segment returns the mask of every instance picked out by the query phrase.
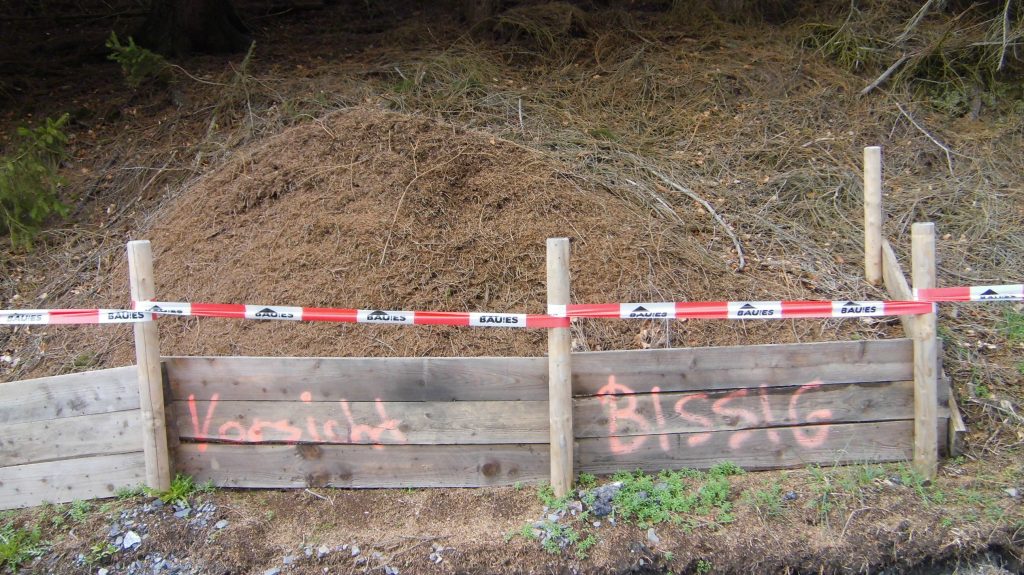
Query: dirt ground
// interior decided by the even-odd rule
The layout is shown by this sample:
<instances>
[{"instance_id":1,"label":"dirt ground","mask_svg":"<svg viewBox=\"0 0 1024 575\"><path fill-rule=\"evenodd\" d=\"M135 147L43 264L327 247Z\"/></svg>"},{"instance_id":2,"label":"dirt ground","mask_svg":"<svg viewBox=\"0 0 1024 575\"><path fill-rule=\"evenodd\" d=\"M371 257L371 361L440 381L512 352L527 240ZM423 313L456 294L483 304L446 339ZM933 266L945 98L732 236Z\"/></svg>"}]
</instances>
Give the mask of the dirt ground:
<instances>
[{"instance_id":1,"label":"dirt ground","mask_svg":"<svg viewBox=\"0 0 1024 575\"><path fill-rule=\"evenodd\" d=\"M771 299L885 299L884 292L862 280L860 153L865 145L884 146L886 234L907 267L910 223L934 220L939 234L939 286L1023 282L1024 98L1016 55L994 84L948 81L964 89L937 94L928 81L896 80L863 97L857 94L900 55L878 47L851 64L834 50L838 38L897 37L921 3L819 3L776 12L767 1L745 15L708 2L523 3L471 26L444 7L398 1L296 6L252 1L240 5L257 41L251 56L199 56L172 62L170 83L129 88L102 43L112 29L126 37L139 21L138 5L67 3L32 10L0 9L0 149L12 146L14 127L69 112L70 157L61 168L70 217L50 223L29 253L3 248L0 293L5 308L128 306L124 241L152 240L159 300L421 310L544 312L544 239L561 235L572 238L572 297L575 302ZM227 527L196 526L164 509L141 511L152 498L125 498L65 522L69 508L27 510L7 518L20 526L40 525L52 548L27 571L60 573L131 572L133 561L172 554L204 573L390 573L611 573L630 572L755 573L952 572L980 552L994 553L993 569L1019 570L1022 553L1024 327L1020 304L941 306L944 363L969 429L964 456L944 463L937 481L927 487L891 481L899 466L863 482L844 468L753 473L730 480L734 520L655 525L657 544L643 527L625 522L590 529L600 542L583 559L513 534L546 514L535 487L470 490L223 492L195 496L195 506L210 502ZM202 318L160 321L163 355L397 356L544 355L543 332L248 322ZM573 324L576 350L885 338L903 334L897 321L673 322L670 326L594 320ZM10 328L0 331L0 378L5 381L133 363L131 331L128 326ZM104 542L111 525L133 510L149 518L143 546L87 564L75 559ZM979 18L971 11L930 14L906 46L920 51L932 34ZM796 496L768 515L754 495L775 487ZM724 225L680 188L710 203Z\"/></svg>"}]
</instances>

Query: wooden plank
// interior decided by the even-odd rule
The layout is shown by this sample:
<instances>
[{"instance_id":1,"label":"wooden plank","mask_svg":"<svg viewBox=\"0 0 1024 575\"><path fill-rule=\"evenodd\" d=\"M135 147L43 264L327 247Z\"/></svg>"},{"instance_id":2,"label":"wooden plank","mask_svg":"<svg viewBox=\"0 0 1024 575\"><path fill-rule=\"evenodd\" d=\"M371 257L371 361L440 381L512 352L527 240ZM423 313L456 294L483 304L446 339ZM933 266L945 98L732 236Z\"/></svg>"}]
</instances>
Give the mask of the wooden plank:
<instances>
[{"instance_id":1,"label":"wooden plank","mask_svg":"<svg viewBox=\"0 0 1024 575\"><path fill-rule=\"evenodd\" d=\"M180 439L184 441L228 441L248 443L277 442L328 444L451 444L548 443L548 405L542 401L474 402L278 402L201 401L174 402L172 411Z\"/></svg>"},{"instance_id":2,"label":"wooden plank","mask_svg":"<svg viewBox=\"0 0 1024 575\"><path fill-rule=\"evenodd\" d=\"M65 417L117 412L139 408L136 370L134 366L116 368L19 381L0 384L0 424L9 424L48 420Z\"/></svg>"},{"instance_id":3,"label":"wooden plank","mask_svg":"<svg viewBox=\"0 0 1024 575\"><path fill-rule=\"evenodd\" d=\"M798 387L745 389L731 391L643 394L582 398L575 401L576 437L619 437L671 433L686 433L765 428L824 423L863 422L908 419L913 418L913 381L887 383L827 385L811 385Z\"/></svg>"},{"instance_id":4,"label":"wooden plank","mask_svg":"<svg viewBox=\"0 0 1024 575\"><path fill-rule=\"evenodd\" d=\"M947 435L948 455L951 457L957 457L963 455L964 451L964 444L967 430L957 403L955 397L951 396L948 401L949 415L947 426Z\"/></svg>"},{"instance_id":5,"label":"wooden plank","mask_svg":"<svg viewBox=\"0 0 1024 575\"><path fill-rule=\"evenodd\" d=\"M573 476L573 422L571 338L568 327L549 329L548 333L550 461L550 481L555 497L565 496L572 488ZM570 281L568 263L570 251L568 238L548 238L547 243L547 306L567 306L570 301Z\"/></svg>"},{"instance_id":6,"label":"wooden plank","mask_svg":"<svg viewBox=\"0 0 1024 575\"><path fill-rule=\"evenodd\" d=\"M938 389L937 319L935 313L920 314L915 320L913 336L914 345L915 417L914 446L914 466L916 471L931 480L937 475L938 441L936 425ZM935 233L933 223L914 223L912 227L912 282L915 289L934 288L936 284Z\"/></svg>"},{"instance_id":7,"label":"wooden plank","mask_svg":"<svg viewBox=\"0 0 1024 575\"><path fill-rule=\"evenodd\" d=\"M207 398L216 393L223 400L296 400L307 391L313 401L373 401L378 398L408 401L445 401L464 400L479 401L548 400L546 358L292 358L252 357L173 357L165 359L174 400L185 400L190 394Z\"/></svg>"},{"instance_id":8,"label":"wooden plank","mask_svg":"<svg viewBox=\"0 0 1024 575\"><path fill-rule=\"evenodd\" d=\"M752 431L722 431L705 434L674 434L636 438L631 441L613 442L606 438L584 438L577 441L577 471L598 474L607 474L625 470L659 471L663 469L696 468L705 469L723 461L730 461L748 470L798 467L813 464L827 465L861 462L901 461L911 459L913 451L913 420L883 422L817 425ZM775 432L777 442L771 437L770 432Z\"/></svg>"},{"instance_id":9,"label":"wooden plank","mask_svg":"<svg viewBox=\"0 0 1024 575\"><path fill-rule=\"evenodd\" d=\"M37 463L0 468L0 509L27 507L47 502L57 503L85 499L114 496L117 489L137 486L145 482L145 463L142 451L130 453L71 459L42 463Z\"/></svg>"},{"instance_id":10,"label":"wooden plank","mask_svg":"<svg viewBox=\"0 0 1024 575\"><path fill-rule=\"evenodd\" d=\"M183 443L180 447L179 472L191 475L199 482L212 481L221 487L274 488L325 486L352 488L458 487L483 487L546 480L549 474L548 445L441 446L293 445L250 445L210 444L204 448L197 444Z\"/></svg>"},{"instance_id":11,"label":"wooden plank","mask_svg":"<svg viewBox=\"0 0 1024 575\"><path fill-rule=\"evenodd\" d=\"M875 341L853 341L702 348L690 348L582 353L573 355L573 395L596 395L612 386L625 387L638 392L658 387L662 392L731 389L748 387L801 385L815 380L825 384L885 381L900 381L912 379L912 341L904 339Z\"/></svg>"},{"instance_id":12,"label":"wooden plank","mask_svg":"<svg viewBox=\"0 0 1024 575\"><path fill-rule=\"evenodd\" d=\"M886 239L882 241L882 268L884 284L891 299L899 301L908 301L913 300L912 292L892 247ZM906 335L912 335L915 316L905 315L899 317Z\"/></svg>"},{"instance_id":13,"label":"wooden plank","mask_svg":"<svg viewBox=\"0 0 1024 575\"><path fill-rule=\"evenodd\" d=\"M107 454L134 452L142 449L141 422L138 409L107 414L100 414L63 418L53 420L5 425L0 438L0 467Z\"/></svg>"},{"instance_id":14,"label":"wooden plank","mask_svg":"<svg viewBox=\"0 0 1024 575\"><path fill-rule=\"evenodd\" d=\"M882 181L881 148L877 146L864 147L863 153L864 161L864 181L863 185L864 197L864 214L865 278L869 284L878 285L882 279L881 245L883 212L882 207Z\"/></svg>"},{"instance_id":15,"label":"wooden plank","mask_svg":"<svg viewBox=\"0 0 1024 575\"><path fill-rule=\"evenodd\" d=\"M147 487L158 490L169 489L171 469L167 438L167 421L163 393L163 385L159 346L159 336L156 321L137 322L133 325L139 393L142 443L145 454L147 474ZM133 302L156 300L151 246L148 240L128 241L127 249L130 294Z\"/></svg>"}]
</instances>

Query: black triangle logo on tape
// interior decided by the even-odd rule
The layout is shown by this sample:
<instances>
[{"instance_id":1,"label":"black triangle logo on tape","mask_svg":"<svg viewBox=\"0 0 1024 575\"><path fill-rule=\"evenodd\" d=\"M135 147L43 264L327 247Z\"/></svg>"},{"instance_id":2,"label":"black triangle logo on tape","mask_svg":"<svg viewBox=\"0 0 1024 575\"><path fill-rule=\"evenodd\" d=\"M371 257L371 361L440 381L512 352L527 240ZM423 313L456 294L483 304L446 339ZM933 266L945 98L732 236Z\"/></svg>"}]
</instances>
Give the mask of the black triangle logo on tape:
<instances>
[{"instance_id":1,"label":"black triangle logo on tape","mask_svg":"<svg viewBox=\"0 0 1024 575\"><path fill-rule=\"evenodd\" d=\"M992 289L989 289L984 292L980 295L1000 295L998 292Z\"/></svg>"},{"instance_id":2,"label":"black triangle logo on tape","mask_svg":"<svg viewBox=\"0 0 1024 575\"><path fill-rule=\"evenodd\" d=\"M747 303L740 308L742 309L757 309L756 307L749 303Z\"/></svg>"},{"instance_id":3,"label":"black triangle logo on tape","mask_svg":"<svg viewBox=\"0 0 1024 575\"><path fill-rule=\"evenodd\" d=\"M388 315L384 312L379 310L375 310L367 315L367 319L387 319Z\"/></svg>"},{"instance_id":4,"label":"black triangle logo on tape","mask_svg":"<svg viewBox=\"0 0 1024 575\"><path fill-rule=\"evenodd\" d=\"M164 310L160 307L155 305L151 307L146 311L157 313L163 312Z\"/></svg>"},{"instance_id":5,"label":"black triangle logo on tape","mask_svg":"<svg viewBox=\"0 0 1024 575\"><path fill-rule=\"evenodd\" d=\"M847 301L844 305L843 307L846 307L857 306L857 303L852 301Z\"/></svg>"},{"instance_id":6,"label":"black triangle logo on tape","mask_svg":"<svg viewBox=\"0 0 1024 575\"><path fill-rule=\"evenodd\" d=\"M276 314L275 310L272 309L268 307L264 308L258 312L256 313L261 314Z\"/></svg>"},{"instance_id":7,"label":"black triangle logo on tape","mask_svg":"<svg viewBox=\"0 0 1024 575\"><path fill-rule=\"evenodd\" d=\"M646 312L648 311L645 307L641 306L637 306L633 311L634 312Z\"/></svg>"}]
</instances>

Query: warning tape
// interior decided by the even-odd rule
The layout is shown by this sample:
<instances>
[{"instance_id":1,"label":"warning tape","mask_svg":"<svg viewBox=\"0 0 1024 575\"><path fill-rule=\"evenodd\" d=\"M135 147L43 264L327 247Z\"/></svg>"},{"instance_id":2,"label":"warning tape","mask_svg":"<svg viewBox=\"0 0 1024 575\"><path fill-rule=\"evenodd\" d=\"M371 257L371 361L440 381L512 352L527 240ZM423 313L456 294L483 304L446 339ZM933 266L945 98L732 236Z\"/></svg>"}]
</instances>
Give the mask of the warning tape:
<instances>
[{"instance_id":1,"label":"warning tape","mask_svg":"<svg viewBox=\"0 0 1024 575\"><path fill-rule=\"evenodd\" d=\"M915 300L924 301L938 302L945 301L949 302L960 301L1024 301L1024 284L1008 284L1006 285L979 286L940 288L914 289L914 296Z\"/></svg>"},{"instance_id":2,"label":"warning tape","mask_svg":"<svg viewBox=\"0 0 1024 575\"><path fill-rule=\"evenodd\" d=\"M438 312L295 307L290 306L168 302L134 302L135 310L161 315L213 317L264 320L326 322L339 322L396 325L439 325L481 327L542 328L568 327L568 318L537 314L493 313L481 312Z\"/></svg>"},{"instance_id":3,"label":"warning tape","mask_svg":"<svg viewBox=\"0 0 1024 575\"><path fill-rule=\"evenodd\" d=\"M370 309L322 308L264 305L164 302L134 302L133 309L0 310L0 325L93 324L150 322L155 315L217 317L238 319L406 325L441 325L474 327L549 328L568 327L570 318L671 319L760 319L839 318L914 315L935 312L935 302L972 301L1024 301L1024 284L914 289L915 301L757 301L667 302L549 305L547 314L467 312L405 311Z\"/></svg>"},{"instance_id":4,"label":"warning tape","mask_svg":"<svg viewBox=\"0 0 1024 575\"><path fill-rule=\"evenodd\" d=\"M721 301L717 302L662 302L595 304L572 304L565 306L549 306L548 313L553 316L567 317L643 319L772 319L893 316L931 313L935 310L932 302L906 301Z\"/></svg>"},{"instance_id":5,"label":"warning tape","mask_svg":"<svg viewBox=\"0 0 1024 575\"><path fill-rule=\"evenodd\" d=\"M59 324L93 324L132 323L153 320L153 315L142 311L111 309L68 309L66 310L0 310L0 325L36 325Z\"/></svg>"}]
</instances>

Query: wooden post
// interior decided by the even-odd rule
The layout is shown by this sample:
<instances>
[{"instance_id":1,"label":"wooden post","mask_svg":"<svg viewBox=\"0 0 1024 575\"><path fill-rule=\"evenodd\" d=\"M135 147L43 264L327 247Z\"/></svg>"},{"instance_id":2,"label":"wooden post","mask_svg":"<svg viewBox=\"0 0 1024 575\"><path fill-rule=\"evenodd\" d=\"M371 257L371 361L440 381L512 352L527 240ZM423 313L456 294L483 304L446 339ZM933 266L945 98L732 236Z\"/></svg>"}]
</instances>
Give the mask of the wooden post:
<instances>
[{"instance_id":1,"label":"wooden post","mask_svg":"<svg viewBox=\"0 0 1024 575\"><path fill-rule=\"evenodd\" d=\"M935 312L916 316L914 323L914 380L915 384L914 401L915 423L914 450L914 469L928 480L934 478L937 472L938 443L937 438L937 347L936 316ZM915 223L912 227L912 284L915 289L932 288L936 285L935 236L934 223Z\"/></svg>"},{"instance_id":2,"label":"wooden post","mask_svg":"<svg viewBox=\"0 0 1024 575\"><path fill-rule=\"evenodd\" d=\"M170 460L169 456L158 330L155 321L134 323L134 331L139 390L147 484L151 489L164 490L169 488L171 480ZM146 301L155 299L155 293L151 246L149 241L130 241L127 245L130 290L133 301Z\"/></svg>"},{"instance_id":3,"label":"wooden post","mask_svg":"<svg viewBox=\"0 0 1024 575\"><path fill-rule=\"evenodd\" d=\"M882 265L882 190L881 167L881 148L877 146L864 147L864 205L865 237L864 241L865 257L865 278L872 285L878 285L881 281L883 276Z\"/></svg>"},{"instance_id":4,"label":"wooden post","mask_svg":"<svg viewBox=\"0 0 1024 575\"><path fill-rule=\"evenodd\" d=\"M569 328L549 328L549 397L551 484L557 498L566 495L573 486L573 411L571 384L571 342ZM568 265L569 255L569 240L565 238L548 238L547 243L547 277L548 305L563 306L569 304L570 282Z\"/></svg>"}]
</instances>

